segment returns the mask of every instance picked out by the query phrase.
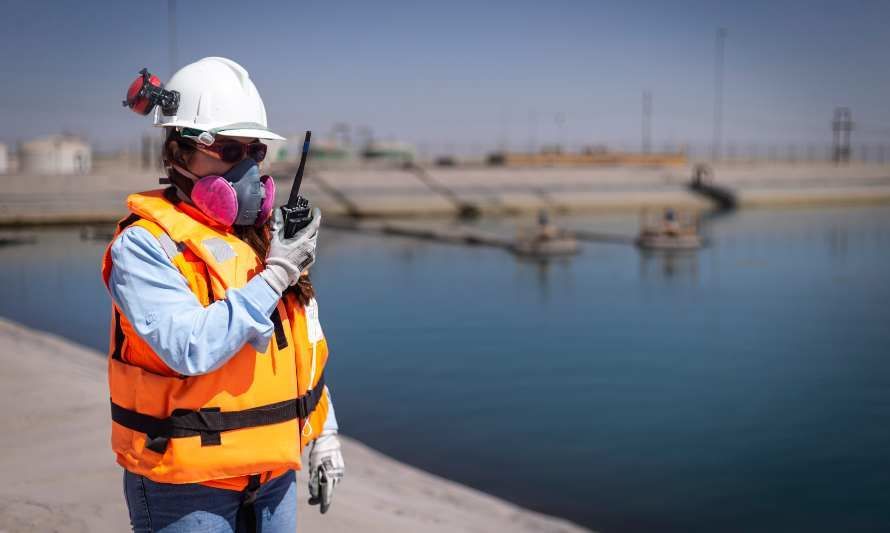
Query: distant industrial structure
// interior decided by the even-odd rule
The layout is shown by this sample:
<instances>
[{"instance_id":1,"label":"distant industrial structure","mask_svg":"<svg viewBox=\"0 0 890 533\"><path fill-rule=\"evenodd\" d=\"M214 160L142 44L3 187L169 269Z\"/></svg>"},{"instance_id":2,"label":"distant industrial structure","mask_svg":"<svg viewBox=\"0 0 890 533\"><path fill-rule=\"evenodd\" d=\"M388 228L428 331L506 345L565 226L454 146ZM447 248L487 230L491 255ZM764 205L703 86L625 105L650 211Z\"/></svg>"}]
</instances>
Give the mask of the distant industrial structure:
<instances>
[{"instance_id":1,"label":"distant industrial structure","mask_svg":"<svg viewBox=\"0 0 890 533\"><path fill-rule=\"evenodd\" d=\"M310 149L312 160L331 161L342 161L347 160L353 157L350 148L334 139L328 138L321 138L312 142ZM294 162L298 161L302 150L304 135L288 135L286 142L279 144L276 148L273 155L272 162Z\"/></svg>"},{"instance_id":2,"label":"distant industrial structure","mask_svg":"<svg viewBox=\"0 0 890 533\"><path fill-rule=\"evenodd\" d=\"M849 162L851 153L850 142L850 135L854 125L851 116L850 108L840 107L835 109L832 125L833 141L832 158L835 163Z\"/></svg>"},{"instance_id":3,"label":"distant industrial structure","mask_svg":"<svg viewBox=\"0 0 890 533\"><path fill-rule=\"evenodd\" d=\"M491 166L528 167L547 167L564 166L568 167L583 166L618 166L623 165L653 167L680 167L688 164L688 159L685 152L642 153L610 151L603 148L588 148L576 153L564 153L558 149L543 150L538 153L522 153L496 152L489 155L487 163Z\"/></svg>"},{"instance_id":4,"label":"distant industrial structure","mask_svg":"<svg viewBox=\"0 0 890 533\"><path fill-rule=\"evenodd\" d=\"M76 136L59 134L49 136L28 141L22 144L19 151L19 172L27 174L54 175L80 175L89 174L92 169L92 152L89 144Z\"/></svg>"},{"instance_id":5,"label":"distant industrial structure","mask_svg":"<svg viewBox=\"0 0 890 533\"><path fill-rule=\"evenodd\" d=\"M5 144L0 143L0 175L5 174L9 172L9 162L8 149Z\"/></svg>"},{"instance_id":6,"label":"distant industrial structure","mask_svg":"<svg viewBox=\"0 0 890 533\"><path fill-rule=\"evenodd\" d=\"M310 149L312 161L323 162L376 162L398 166L408 165L414 163L417 157L415 148L412 144L400 141L376 141L368 139L359 146L351 146L347 138L340 135L313 140ZM302 150L303 134L287 136L287 141L274 149L271 153L270 162L298 162Z\"/></svg>"},{"instance_id":7,"label":"distant industrial structure","mask_svg":"<svg viewBox=\"0 0 890 533\"><path fill-rule=\"evenodd\" d=\"M416 159L416 152L414 146L406 142L394 141L372 141L366 145L361 152L361 156L365 159L390 162L397 164L410 164Z\"/></svg>"}]
</instances>

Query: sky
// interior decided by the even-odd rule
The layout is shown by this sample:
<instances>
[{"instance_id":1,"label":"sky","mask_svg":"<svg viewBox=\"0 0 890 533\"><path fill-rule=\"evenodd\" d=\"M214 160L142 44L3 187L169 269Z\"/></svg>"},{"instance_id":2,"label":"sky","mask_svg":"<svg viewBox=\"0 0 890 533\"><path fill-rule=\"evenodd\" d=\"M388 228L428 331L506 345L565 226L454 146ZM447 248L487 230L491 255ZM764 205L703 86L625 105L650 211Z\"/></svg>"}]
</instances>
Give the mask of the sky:
<instances>
[{"instance_id":1,"label":"sky","mask_svg":"<svg viewBox=\"0 0 890 533\"><path fill-rule=\"evenodd\" d=\"M263 97L272 130L297 135L307 129L325 137L336 123L372 130L374 138L406 140L433 154L505 147L516 150L561 142L569 147L590 144L632 149L640 148L642 92L652 92L652 145L709 144L713 134L715 82L715 36L718 28L726 28L722 135L727 143L798 144L831 142L831 115L837 106L850 107L855 125L853 143L890 143L890 1L547 1L299 1L247 2L180 0L175 4L176 68L206 56L225 56L244 65ZM4 1L0 23L0 141L10 144L59 131L84 135L100 152L135 146L141 134L151 133L150 118L137 116L120 105L128 85L143 66L167 80L172 72L168 2L58 1Z\"/></svg>"}]
</instances>

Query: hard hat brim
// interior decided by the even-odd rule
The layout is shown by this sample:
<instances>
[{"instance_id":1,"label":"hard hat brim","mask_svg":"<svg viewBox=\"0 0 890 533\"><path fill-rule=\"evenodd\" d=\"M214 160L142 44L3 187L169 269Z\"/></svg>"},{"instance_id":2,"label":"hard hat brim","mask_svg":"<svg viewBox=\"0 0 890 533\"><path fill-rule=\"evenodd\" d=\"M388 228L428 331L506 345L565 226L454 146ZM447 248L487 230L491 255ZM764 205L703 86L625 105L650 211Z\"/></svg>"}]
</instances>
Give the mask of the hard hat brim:
<instances>
[{"instance_id":1,"label":"hard hat brim","mask_svg":"<svg viewBox=\"0 0 890 533\"><path fill-rule=\"evenodd\" d=\"M286 138L275 133L265 129L242 128L232 129L218 130L216 134L225 136L238 137L255 138L267 140L275 140L286 141ZM183 128L193 128L206 131L210 129L209 125L198 125L190 121L173 120L173 121L158 123L154 124L155 127L161 127L166 128L170 127Z\"/></svg>"},{"instance_id":2,"label":"hard hat brim","mask_svg":"<svg viewBox=\"0 0 890 533\"><path fill-rule=\"evenodd\" d=\"M267 130L253 129L233 129L231 130L224 130L217 132L221 135L232 137L238 137L253 138L269 140L279 140L284 141L286 138Z\"/></svg>"}]
</instances>

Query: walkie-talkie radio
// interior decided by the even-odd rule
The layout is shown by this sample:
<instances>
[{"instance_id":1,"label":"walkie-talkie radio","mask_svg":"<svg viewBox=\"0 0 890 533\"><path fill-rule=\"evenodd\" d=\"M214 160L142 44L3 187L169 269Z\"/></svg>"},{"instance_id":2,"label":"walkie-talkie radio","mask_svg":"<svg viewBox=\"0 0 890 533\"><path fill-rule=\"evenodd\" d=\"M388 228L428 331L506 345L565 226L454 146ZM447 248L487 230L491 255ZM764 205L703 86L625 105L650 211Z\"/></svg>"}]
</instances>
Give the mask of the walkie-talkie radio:
<instances>
[{"instance_id":1,"label":"walkie-talkie radio","mask_svg":"<svg viewBox=\"0 0 890 533\"><path fill-rule=\"evenodd\" d=\"M312 220L311 206L308 200L299 194L301 184L305 167L306 160L308 156L311 136L311 131L306 131L302 152L298 168L295 176L287 203L281 207L284 221L284 234L285 238L291 238L300 230L307 226Z\"/></svg>"}]
</instances>

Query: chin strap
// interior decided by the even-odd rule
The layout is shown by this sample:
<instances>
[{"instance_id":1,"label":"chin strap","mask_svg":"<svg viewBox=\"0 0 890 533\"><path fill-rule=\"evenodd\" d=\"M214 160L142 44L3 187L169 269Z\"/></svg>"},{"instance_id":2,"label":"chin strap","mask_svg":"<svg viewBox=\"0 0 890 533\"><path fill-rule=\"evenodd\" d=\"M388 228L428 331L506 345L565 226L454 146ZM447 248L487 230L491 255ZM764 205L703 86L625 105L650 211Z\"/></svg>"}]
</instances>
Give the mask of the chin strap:
<instances>
[{"instance_id":1,"label":"chin strap","mask_svg":"<svg viewBox=\"0 0 890 533\"><path fill-rule=\"evenodd\" d=\"M194 184L199 178L189 171L175 164L173 164L167 167L168 176L159 178L159 183L163 185L173 184L179 198L186 203L192 204L191 195L191 191Z\"/></svg>"}]
</instances>

